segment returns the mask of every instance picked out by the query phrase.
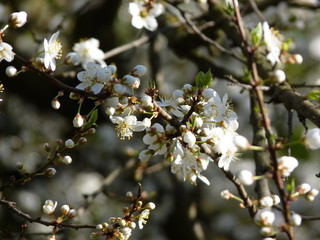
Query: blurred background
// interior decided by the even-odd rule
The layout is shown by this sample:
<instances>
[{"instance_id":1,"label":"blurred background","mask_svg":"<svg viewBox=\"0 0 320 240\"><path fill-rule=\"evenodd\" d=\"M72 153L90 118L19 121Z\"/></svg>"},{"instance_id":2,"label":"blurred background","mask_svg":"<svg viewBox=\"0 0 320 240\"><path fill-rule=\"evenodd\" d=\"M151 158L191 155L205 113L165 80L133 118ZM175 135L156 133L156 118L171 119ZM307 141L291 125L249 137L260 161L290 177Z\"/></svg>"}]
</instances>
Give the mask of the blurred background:
<instances>
[{"instance_id":1,"label":"blurred background","mask_svg":"<svg viewBox=\"0 0 320 240\"><path fill-rule=\"evenodd\" d=\"M37 177L29 184L7 189L2 196L17 203L18 208L34 217L46 217L42 212L42 206L47 198L58 202L58 207L67 204L79 210L79 216L72 221L78 224L96 224L108 221L109 217L122 215L122 208L130 204L119 200L118 196L124 196L129 190L136 194L139 181L150 198L157 206L143 230L135 230L131 239L171 240L175 239L194 240L246 240L259 238L259 231L245 209L240 209L237 202L224 200L219 196L222 190L227 189L236 194L236 189L213 163L204 174L212 184L207 186L201 182L195 187L171 174L170 167L151 168L142 174L137 155L145 146L142 141L142 135L138 133L130 140L120 140L116 137L113 125L101 108L96 133L88 138L88 143L67 152L74 159L70 166L56 166L57 174L53 178ZM215 80L212 86L222 96L226 91L232 100L240 121L239 133L251 140L252 130L250 122L249 96L248 92L226 80L225 76L231 74L237 78L243 74L244 66L231 57L222 53L185 28L182 17L172 5L166 5L166 13L157 18L159 25L157 32L135 29L130 23L131 17L128 11L128 1L114 0L9 0L0 2L0 24L4 26L10 13L17 11L27 11L28 23L20 29L7 31L4 40L12 45L16 53L26 58L33 56L42 48L44 38L48 38L59 29L64 56L72 50L72 46L82 38L97 38L100 42L100 48L106 52L145 36L151 36L147 43L106 59L107 64L117 64L119 77L126 74L137 64L148 66L148 74L141 78L141 94L151 80L156 81L161 94L168 94L188 83L192 84L198 71L212 71ZM9 65L20 66L17 62L8 63L3 60L0 64L0 79L5 88L0 106L0 181L5 184L11 175L20 176L15 166L20 161L31 172L46 161L46 155L42 145L47 142L54 146L57 138L66 139L73 135L72 121L77 111L78 103L67 96L60 98L61 107L58 111L51 108L51 100L59 93L57 88L34 73L25 73L13 78L7 78L3 71ZM288 82L295 84L320 84L320 12L318 3L313 1L261 1L255 1L266 20L285 37L293 40L291 52L301 54L304 60L303 64L285 66ZM208 36L227 48L240 53L238 35L225 10L225 0L194 1L167 1L178 5L187 12ZM314 188L320 188L320 180L314 176L320 171L318 151L308 152L304 146L297 144L291 152L301 162L295 173L297 183L307 182ZM0 239L18 239L24 219L10 213L8 209L0 206ZM281 105L269 104L268 109L274 130L280 137L288 137L288 111ZM296 229L297 239L320 239L320 230L317 222L303 221L303 226ZM302 215L319 214L320 201L309 202L301 199L293 204L293 210ZM84 240L89 238L91 229L65 230L58 233L56 238L62 240L71 239ZM36 223L28 223L26 239L46 239L45 233L50 233L51 229ZM255 170L252 153L243 153L240 160L231 164L231 171L236 173L243 169ZM261 20L247 1L240 1L247 26L252 29ZM65 72L75 71L69 67L59 67L54 75L66 84L73 86L79 83L72 74L66 76ZM301 139L305 130L294 112L293 117L293 140ZM87 100L82 110L85 115L93 103ZM305 94L317 88L296 88L300 93ZM153 159L149 165L160 163L163 159ZM256 197L253 187L248 187L249 193ZM106 182L100 192L91 196ZM308 120L306 126L314 127Z\"/></svg>"}]
</instances>

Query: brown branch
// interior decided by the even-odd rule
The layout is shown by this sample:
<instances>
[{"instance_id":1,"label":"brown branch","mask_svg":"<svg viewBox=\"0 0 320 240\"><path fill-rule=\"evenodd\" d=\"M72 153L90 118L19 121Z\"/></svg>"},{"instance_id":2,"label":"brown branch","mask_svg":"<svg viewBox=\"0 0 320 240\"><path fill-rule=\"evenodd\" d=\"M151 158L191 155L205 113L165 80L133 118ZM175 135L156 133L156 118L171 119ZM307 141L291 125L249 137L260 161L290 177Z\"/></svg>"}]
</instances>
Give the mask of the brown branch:
<instances>
[{"instance_id":1,"label":"brown branch","mask_svg":"<svg viewBox=\"0 0 320 240\"><path fill-rule=\"evenodd\" d=\"M72 228L78 230L76 229L84 228L95 229L96 227L96 225L90 225L86 224L84 225L66 224L62 223L58 224L56 222L48 221L41 219L40 217L36 218L32 217L28 214L23 212L17 208L16 207L16 203L4 199L0 199L0 205L2 205L8 207L10 211L11 211L15 214L25 219L29 222L31 223L35 222L46 226L52 226L58 228Z\"/></svg>"},{"instance_id":2,"label":"brown branch","mask_svg":"<svg viewBox=\"0 0 320 240\"><path fill-rule=\"evenodd\" d=\"M288 83L284 83L284 84L277 86L275 92L275 99L279 101L284 104L286 108L290 110L291 109L295 110L298 114L300 116L306 119L308 119L312 122L318 127L320 127L320 104L311 101L297 92L293 89L291 87Z\"/></svg>"}]
</instances>

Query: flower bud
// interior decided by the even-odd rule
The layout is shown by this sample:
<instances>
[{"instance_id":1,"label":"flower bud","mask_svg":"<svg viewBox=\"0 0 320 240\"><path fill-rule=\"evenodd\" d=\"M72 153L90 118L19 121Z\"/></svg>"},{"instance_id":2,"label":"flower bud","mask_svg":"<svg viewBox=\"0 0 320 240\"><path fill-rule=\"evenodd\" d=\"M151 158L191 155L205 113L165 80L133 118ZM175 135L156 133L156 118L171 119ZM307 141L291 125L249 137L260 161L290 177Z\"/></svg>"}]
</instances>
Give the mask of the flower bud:
<instances>
[{"instance_id":1,"label":"flower bud","mask_svg":"<svg viewBox=\"0 0 320 240\"><path fill-rule=\"evenodd\" d=\"M291 173L298 165L299 164L297 159L293 157L289 156L282 156L277 160L278 162L278 170L279 170L281 175L285 177L288 177Z\"/></svg>"},{"instance_id":2,"label":"flower bud","mask_svg":"<svg viewBox=\"0 0 320 240\"><path fill-rule=\"evenodd\" d=\"M278 205L281 201L279 196L277 195L271 195L271 196L273 200L273 205Z\"/></svg>"},{"instance_id":3,"label":"flower bud","mask_svg":"<svg viewBox=\"0 0 320 240\"><path fill-rule=\"evenodd\" d=\"M72 92L70 92L69 97L70 99L75 100L79 100L81 96L80 95L80 94Z\"/></svg>"},{"instance_id":4,"label":"flower bud","mask_svg":"<svg viewBox=\"0 0 320 240\"><path fill-rule=\"evenodd\" d=\"M303 60L303 57L299 54L296 54L292 55L292 57L296 64L302 64Z\"/></svg>"},{"instance_id":5,"label":"flower bud","mask_svg":"<svg viewBox=\"0 0 320 240\"><path fill-rule=\"evenodd\" d=\"M102 224L98 224L96 227L96 230L101 231L103 230L103 225Z\"/></svg>"},{"instance_id":6,"label":"flower bud","mask_svg":"<svg viewBox=\"0 0 320 240\"><path fill-rule=\"evenodd\" d=\"M77 211L74 209L70 209L67 215L67 216L69 219L73 218L77 216Z\"/></svg>"},{"instance_id":7,"label":"flower bud","mask_svg":"<svg viewBox=\"0 0 320 240\"><path fill-rule=\"evenodd\" d=\"M272 197L270 196L266 196L264 197L263 197L259 200L260 204L262 207L263 208L265 208L273 206L274 203Z\"/></svg>"},{"instance_id":8,"label":"flower bud","mask_svg":"<svg viewBox=\"0 0 320 240\"><path fill-rule=\"evenodd\" d=\"M73 148L74 146L74 141L71 139L69 139L65 141L65 147L69 148Z\"/></svg>"},{"instance_id":9,"label":"flower bud","mask_svg":"<svg viewBox=\"0 0 320 240\"><path fill-rule=\"evenodd\" d=\"M297 186L297 191L300 195L304 195L311 190L311 186L307 183L303 183Z\"/></svg>"},{"instance_id":10,"label":"flower bud","mask_svg":"<svg viewBox=\"0 0 320 240\"><path fill-rule=\"evenodd\" d=\"M75 66L80 64L80 57L78 53L74 52L69 52L66 57L65 56L64 62L66 65L70 65Z\"/></svg>"},{"instance_id":11,"label":"flower bud","mask_svg":"<svg viewBox=\"0 0 320 240\"><path fill-rule=\"evenodd\" d=\"M110 71L113 76L114 72L115 74L117 70L117 67L114 65L108 65L107 67Z\"/></svg>"},{"instance_id":12,"label":"flower bud","mask_svg":"<svg viewBox=\"0 0 320 240\"><path fill-rule=\"evenodd\" d=\"M132 73L133 76L139 77L145 74L147 70L148 69L144 66L142 65L138 65L134 67L131 73Z\"/></svg>"},{"instance_id":13,"label":"flower bud","mask_svg":"<svg viewBox=\"0 0 320 240\"><path fill-rule=\"evenodd\" d=\"M320 128L314 128L310 130L308 130L308 131L302 141L303 141L307 148L312 149L310 150L315 150L320 148Z\"/></svg>"},{"instance_id":14,"label":"flower bud","mask_svg":"<svg viewBox=\"0 0 320 240\"><path fill-rule=\"evenodd\" d=\"M267 226L272 226L273 223L275 219L275 214L269 210L265 209L261 210L259 210L256 214L254 218L255 221L257 225L264 227Z\"/></svg>"},{"instance_id":15,"label":"flower bud","mask_svg":"<svg viewBox=\"0 0 320 240\"><path fill-rule=\"evenodd\" d=\"M149 202L149 203L145 205L145 209L154 210L156 206L153 202Z\"/></svg>"},{"instance_id":16,"label":"flower bud","mask_svg":"<svg viewBox=\"0 0 320 240\"><path fill-rule=\"evenodd\" d=\"M84 123L84 117L82 115L78 114L77 113L73 120L73 126L76 128L80 128Z\"/></svg>"},{"instance_id":17,"label":"flower bud","mask_svg":"<svg viewBox=\"0 0 320 240\"><path fill-rule=\"evenodd\" d=\"M54 98L51 102L51 106L56 110L60 108L61 105L58 99L59 98Z\"/></svg>"},{"instance_id":18,"label":"flower bud","mask_svg":"<svg viewBox=\"0 0 320 240\"><path fill-rule=\"evenodd\" d=\"M285 71L283 71L279 69L278 69L274 71L271 77L271 80L275 83L281 84L282 83L286 80L286 76L284 72Z\"/></svg>"},{"instance_id":19,"label":"flower bud","mask_svg":"<svg viewBox=\"0 0 320 240\"><path fill-rule=\"evenodd\" d=\"M50 143L45 143L43 146L45 151L48 152L50 152L51 148L49 144Z\"/></svg>"},{"instance_id":20,"label":"flower bud","mask_svg":"<svg viewBox=\"0 0 320 240\"><path fill-rule=\"evenodd\" d=\"M238 135L233 137L233 142L236 147L241 150L246 150L250 147L250 143L248 142L247 138L243 137L245 136Z\"/></svg>"},{"instance_id":21,"label":"flower bud","mask_svg":"<svg viewBox=\"0 0 320 240\"><path fill-rule=\"evenodd\" d=\"M65 155L62 159L62 163L66 165L68 165L72 163L72 159L68 154L66 157Z\"/></svg>"},{"instance_id":22,"label":"flower bud","mask_svg":"<svg viewBox=\"0 0 320 240\"><path fill-rule=\"evenodd\" d=\"M11 14L10 13L9 20L9 26L13 28L19 28L23 26L27 21L27 13L23 11L19 11L21 12L15 12Z\"/></svg>"},{"instance_id":23,"label":"flower bud","mask_svg":"<svg viewBox=\"0 0 320 240\"><path fill-rule=\"evenodd\" d=\"M44 172L43 174L48 177L53 177L56 173L56 169L54 168L47 168Z\"/></svg>"},{"instance_id":24,"label":"flower bud","mask_svg":"<svg viewBox=\"0 0 320 240\"><path fill-rule=\"evenodd\" d=\"M207 100L211 99L212 98L217 95L217 92L214 90L210 88L205 89L202 93L202 96Z\"/></svg>"},{"instance_id":25,"label":"flower bud","mask_svg":"<svg viewBox=\"0 0 320 240\"><path fill-rule=\"evenodd\" d=\"M53 201L49 200L46 200L44 205L43 206L43 212L48 215L52 214L54 212L57 205L57 201L56 200L54 204Z\"/></svg>"},{"instance_id":26,"label":"flower bud","mask_svg":"<svg viewBox=\"0 0 320 240\"><path fill-rule=\"evenodd\" d=\"M136 228L136 223L134 222L129 222L128 225L129 228L134 229Z\"/></svg>"},{"instance_id":27,"label":"flower bud","mask_svg":"<svg viewBox=\"0 0 320 240\"><path fill-rule=\"evenodd\" d=\"M296 226L300 226L302 221L302 219L300 215L296 213L293 213L291 216L291 217L290 221L291 225Z\"/></svg>"},{"instance_id":28,"label":"flower bud","mask_svg":"<svg viewBox=\"0 0 320 240\"><path fill-rule=\"evenodd\" d=\"M126 194L126 197L131 197L129 198L133 197L133 193L130 191L129 190Z\"/></svg>"},{"instance_id":29,"label":"flower bud","mask_svg":"<svg viewBox=\"0 0 320 240\"><path fill-rule=\"evenodd\" d=\"M233 195L232 196L232 192L231 194L229 190L225 190L221 192L221 197L226 200L227 200L231 199Z\"/></svg>"},{"instance_id":30,"label":"flower bud","mask_svg":"<svg viewBox=\"0 0 320 240\"><path fill-rule=\"evenodd\" d=\"M253 174L248 170L242 170L239 174L238 176L239 180L241 183L241 184L246 185L252 185L254 181Z\"/></svg>"},{"instance_id":31,"label":"flower bud","mask_svg":"<svg viewBox=\"0 0 320 240\"><path fill-rule=\"evenodd\" d=\"M81 137L78 142L80 143L78 144L83 144L87 143L87 138L85 137Z\"/></svg>"},{"instance_id":32,"label":"flower bud","mask_svg":"<svg viewBox=\"0 0 320 240\"><path fill-rule=\"evenodd\" d=\"M192 132L188 131L183 135L183 141L187 143L189 147L193 147L194 146L196 142L196 138L194 134Z\"/></svg>"},{"instance_id":33,"label":"flower bud","mask_svg":"<svg viewBox=\"0 0 320 240\"><path fill-rule=\"evenodd\" d=\"M62 215L67 215L70 210L70 207L68 205L64 205L61 207L61 211Z\"/></svg>"},{"instance_id":34,"label":"flower bud","mask_svg":"<svg viewBox=\"0 0 320 240\"><path fill-rule=\"evenodd\" d=\"M13 77L17 76L17 69L13 66L8 66L5 71L6 75L9 77Z\"/></svg>"},{"instance_id":35,"label":"flower bud","mask_svg":"<svg viewBox=\"0 0 320 240\"><path fill-rule=\"evenodd\" d=\"M121 84L115 84L114 86L114 90L117 94L121 95L125 93L126 91L126 86L125 86Z\"/></svg>"},{"instance_id":36,"label":"flower bud","mask_svg":"<svg viewBox=\"0 0 320 240\"><path fill-rule=\"evenodd\" d=\"M16 164L16 168L21 170L22 168L23 170L23 164L21 162L17 162Z\"/></svg>"},{"instance_id":37,"label":"flower bud","mask_svg":"<svg viewBox=\"0 0 320 240\"><path fill-rule=\"evenodd\" d=\"M144 95L141 99L142 106L147 107L153 107L153 105L152 98L148 95Z\"/></svg>"}]
</instances>

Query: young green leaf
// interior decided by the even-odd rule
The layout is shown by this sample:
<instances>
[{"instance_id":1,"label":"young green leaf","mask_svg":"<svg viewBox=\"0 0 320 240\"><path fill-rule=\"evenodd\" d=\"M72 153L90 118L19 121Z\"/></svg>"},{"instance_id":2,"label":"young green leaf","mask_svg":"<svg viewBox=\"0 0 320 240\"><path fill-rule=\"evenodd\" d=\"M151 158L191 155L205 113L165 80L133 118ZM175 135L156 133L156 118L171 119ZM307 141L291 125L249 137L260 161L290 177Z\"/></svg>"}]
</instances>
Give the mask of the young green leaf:
<instances>
[{"instance_id":1,"label":"young green leaf","mask_svg":"<svg viewBox=\"0 0 320 240\"><path fill-rule=\"evenodd\" d=\"M212 83L213 79L212 78L212 74L210 69L206 72L208 73L203 73L201 70L196 76L196 80L195 78L196 85L198 88L205 89L209 87Z\"/></svg>"}]
</instances>

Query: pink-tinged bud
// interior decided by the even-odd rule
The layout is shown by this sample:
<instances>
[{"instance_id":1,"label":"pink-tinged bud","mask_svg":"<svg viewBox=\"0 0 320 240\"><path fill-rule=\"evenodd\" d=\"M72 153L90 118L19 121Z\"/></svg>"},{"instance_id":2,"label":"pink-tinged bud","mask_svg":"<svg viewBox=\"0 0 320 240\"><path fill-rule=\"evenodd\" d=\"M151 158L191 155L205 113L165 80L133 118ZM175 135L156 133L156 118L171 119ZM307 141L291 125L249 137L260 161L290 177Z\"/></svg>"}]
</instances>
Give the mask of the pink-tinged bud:
<instances>
[{"instance_id":1,"label":"pink-tinged bud","mask_svg":"<svg viewBox=\"0 0 320 240\"><path fill-rule=\"evenodd\" d=\"M56 110L60 108L61 105L58 99L59 98L54 98L51 102L51 106Z\"/></svg>"},{"instance_id":2,"label":"pink-tinged bud","mask_svg":"<svg viewBox=\"0 0 320 240\"><path fill-rule=\"evenodd\" d=\"M9 20L9 26L13 28L19 28L23 26L27 21L27 13L23 11L19 11L21 12L15 12L11 14L10 13Z\"/></svg>"},{"instance_id":3,"label":"pink-tinged bud","mask_svg":"<svg viewBox=\"0 0 320 240\"><path fill-rule=\"evenodd\" d=\"M304 195L311 190L311 186L307 183L303 183L297 186L297 191L300 195Z\"/></svg>"},{"instance_id":4,"label":"pink-tinged bud","mask_svg":"<svg viewBox=\"0 0 320 240\"><path fill-rule=\"evenodd\" d=\"M277 160L278 162L278 169L281 175L285 177L288 177L298 165L299 163L297 159L293 157L289 156L282 156Z\"/></svg>"},{"instance_id":5,"label":"pink-tinged bud","mask_svg":"<svg viewBox=\"0 0 320 240\"><path fill-rule=\"evenodd\" d=\"M76 114L76 115L73 120L73 125L75 128L79 128L83 126L81 125L83 125L85 120L83 116L79 114Z\"/></svg>"}]
</instances>

